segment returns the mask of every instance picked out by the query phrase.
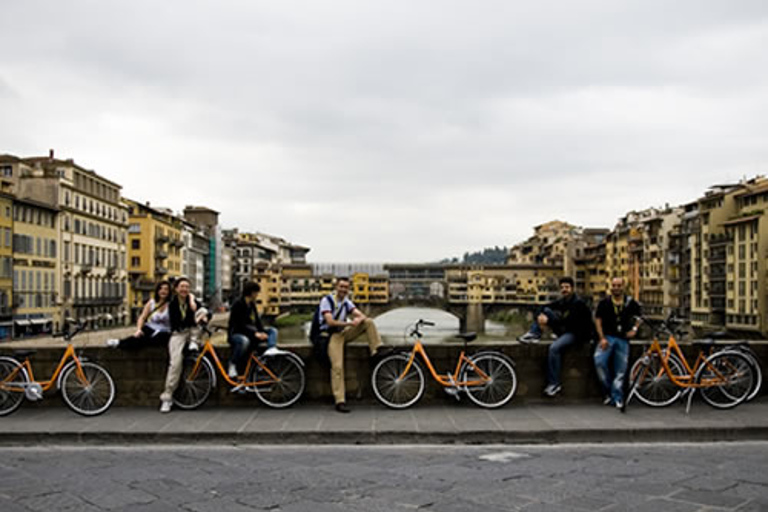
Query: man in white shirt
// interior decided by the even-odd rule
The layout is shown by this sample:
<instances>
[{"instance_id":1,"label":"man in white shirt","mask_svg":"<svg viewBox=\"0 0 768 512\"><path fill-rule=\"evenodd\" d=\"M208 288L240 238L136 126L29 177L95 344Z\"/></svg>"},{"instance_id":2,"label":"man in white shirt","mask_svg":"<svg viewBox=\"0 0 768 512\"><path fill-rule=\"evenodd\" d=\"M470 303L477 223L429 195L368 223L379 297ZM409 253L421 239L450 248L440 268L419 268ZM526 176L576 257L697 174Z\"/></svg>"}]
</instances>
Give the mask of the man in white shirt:
<instances>
[{"instance_id":1,"label":"man in white shirt","mask_svg":"<svg viewBox=\"0 0 768 512\"><path fill-rule=\"evenodd\" d=\"M346 404L344 374L344 345L356 339L365 333L368 338L370 353L372 357L379 356L382 349L382 342L374 322L363 314L348 297L350 285L349 278L341 277L337 279L335 294L326 295L320 302L320 329L331 335L328 346L328 355L331 362L331 384L335 403L335 407L338 412L346 413L351 412Z\"/></svg>"}]
</instances>

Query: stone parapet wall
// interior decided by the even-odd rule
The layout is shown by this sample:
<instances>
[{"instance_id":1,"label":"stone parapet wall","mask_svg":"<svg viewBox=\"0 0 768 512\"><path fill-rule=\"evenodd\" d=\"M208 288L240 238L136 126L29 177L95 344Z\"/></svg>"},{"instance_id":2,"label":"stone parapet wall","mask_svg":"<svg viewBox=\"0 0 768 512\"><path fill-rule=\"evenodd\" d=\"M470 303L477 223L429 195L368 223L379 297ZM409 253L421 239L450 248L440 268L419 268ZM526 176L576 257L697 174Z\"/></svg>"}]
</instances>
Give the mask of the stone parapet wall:
<instances>
[{"instance_id":1,"label":"stone parapet wall","mask_svg":"<svg viewBox=\"0 0 768 512\"><path fill-rule=\"evenodd\" d=\"M159 348L150 348L136 353L106 348L86 348L79 351L85 356L101 363L111 372L117 387L115 406L156 406L164 382L167 360L165 351ZM545 384L545 372L548 344L524 345L509 343L496 345L469 346L469 352L492 349L500 350L514 360L519 381L517 394L511 403L541 398L541 391ZM597 382L589 346L580 346L567 352L563 364L563 400L599 400L602 393ZM371 369L367 346L360 344L346 346L346 378L347 396L350 401L375 401L370 384ZM329 372L318 364L311 356L311 347L303 346L286 347L306 360L307 389L304 401L331 403ZM456 360L461 349L461 345L431 345L427 347L431 360L437 371L446 373L455 369ZM219 386L208 402L207 406L253 406L257 401L254 396L233 394L219 376ZM32 358L37 379L48 378L63 352L62 348L42 348ZM422 401L451 404L456 399L446 394L428 375L428 386ZM751 343L763 362L768 361L768 342L759 341ZM50 391L41 404L59 406L62 402ZM632 360L639 356L643 346L635 343L632 347ZM224 363L229 355L229 348L218 348L219 355ZM12 351L0 347L0 355L11 355ZM683 346L687 353L694 354L693 346Z\"/></svg>"}]
</instances>

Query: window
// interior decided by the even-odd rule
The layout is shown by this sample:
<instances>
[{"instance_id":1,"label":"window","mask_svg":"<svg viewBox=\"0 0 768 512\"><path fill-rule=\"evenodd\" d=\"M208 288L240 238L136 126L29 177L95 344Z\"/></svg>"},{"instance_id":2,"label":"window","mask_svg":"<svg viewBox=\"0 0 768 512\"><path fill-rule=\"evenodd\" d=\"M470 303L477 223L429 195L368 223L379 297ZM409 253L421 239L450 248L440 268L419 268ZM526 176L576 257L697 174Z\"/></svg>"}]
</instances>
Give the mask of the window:
<instances>
[{"instance_id":1,"label":"window","mask_svg":"<svg viewBox=\"0 0 768 512\"><path fill-rule=\"evenodd\" d=\"M131 248L136 250L140 249L140 241L139 239L135 239L131 241Z\"/></svg>"},{"instance_id":2,"label":"window","mask_svg":"<svg viewBox=\"0 0 768 512\"><path fill-rule=\"evenodd\" d=\"M136 267L140 266L141 262L140 257L132 257L131 260L131 265L132 267Z\"/></svg>"}]
</instances>

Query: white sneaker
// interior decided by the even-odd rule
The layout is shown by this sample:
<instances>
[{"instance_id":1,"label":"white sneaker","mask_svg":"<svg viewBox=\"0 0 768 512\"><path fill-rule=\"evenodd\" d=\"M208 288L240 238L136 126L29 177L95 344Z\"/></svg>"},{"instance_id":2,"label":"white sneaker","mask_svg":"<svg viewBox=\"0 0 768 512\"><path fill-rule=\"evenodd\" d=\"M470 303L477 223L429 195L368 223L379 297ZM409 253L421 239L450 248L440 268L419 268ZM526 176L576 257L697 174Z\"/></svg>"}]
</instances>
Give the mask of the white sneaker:
<instances>
[{"instance_id":1,"label":"white sneaker","mask_svg":"<svg viewBox=\"0 0 768 512\"><path fill-rule=\"evenodd\" d=\"M266 349L262 355L267 357L279 355L283 354L287 354L289 352L276 348L278 347L270 347Z\"/></svg>"},{"instance_id":2,"label":"white sneaker","mask_svg":"<svg viewBox=\"0 0 768 512\"><path fill-rule=\"evenodd\" d=\"M197 352L200 350L199 346L197 342L196 342L193 341L188 344L188 350L191 352Z\"/></svg>"},{"instance_id":3,"label":"white sneaker","mask_svg":"<svg viewBox=\"0 0 768 512\"><path fill-rule=\"evenodd\" d=\"M120 340L118 339L108 339L105 344L106 347L113 348L118 348L120 344Z\"/></svg>"},{"instance_id":4,"label":"white sneaker","mask_svg":"<svg viewBox=\"0 0 768 512\"><path fill-rule=\"evenodd\" d=\"M231 363L230 363L228 367L228 371L227 373L230 378L235 379L239 376L238 373L237 369L235 364Z\"/></svg>"},{"instance_id":5,"label":"white sneaker","mask_svg":"<svg viewBox=\"0 0 768 512\"><path fill-rule=\"evenodd\" d=\"M170 400L163 400L162 402L161 400L160 412L163 413L167 413L171 411L172 403Z\"/></svg>"}]
</instances>

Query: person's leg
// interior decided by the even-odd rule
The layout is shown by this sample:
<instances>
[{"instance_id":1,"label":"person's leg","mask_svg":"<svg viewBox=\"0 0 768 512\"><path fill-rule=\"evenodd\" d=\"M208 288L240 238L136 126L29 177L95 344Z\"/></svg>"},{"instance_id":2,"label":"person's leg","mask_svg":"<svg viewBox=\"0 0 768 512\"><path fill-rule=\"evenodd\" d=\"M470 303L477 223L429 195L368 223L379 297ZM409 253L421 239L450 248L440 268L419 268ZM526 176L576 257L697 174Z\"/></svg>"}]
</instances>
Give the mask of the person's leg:
<instances>
[{"instance_id":1,"label":"person's leg","mask_svg":"<svg viewBox=\"0 0 768 512\"><path fill-rule=\"evenodd\" d=\"M629 343L626 339L618 338L614 338L613 349L613 370L612 393L612 399L615 404L623 404L624 400L624 381L628 367L629 351Z\"/></svg>"},{"instance_id":2,"label":"person's leg","mask_svg":"<svg viewBox=\"0 0 768 512\"><path fill-rule=\"evenodd\" d=\"M342 333L346 342L352 341L356 339L364 333L367 335L369 345L370 355L374 355L378 349L382 346L382 341L374 321L367 317L364 321L355 326L346 328Z\"/></svg>"},{"instance_id":3,"label":"person's leg","mask_svg":"<svg viewBox=\"0 0 768 512\"><path fill-rule=\"evenodd\" d=\"M229 369L233 366L238 374L242 372L243 367L247 352L250 345L250 341L248 337L242 334L233 334L228 337L228 342L231 348L231 355L229 361Z\"/></svg>"},{"instance_id":4,"label":"person's leg","mask_svg":"<svg viewBox=\"0 0 768 512\"><path fill-rule=\"evenodd\" d=\"M548 352L547 383L551 386L561 386L561 377L562 355L563 351L568 347L572 345L576 342L576 336L571 333L565 333L556 339L550 346Z\"/></svg>"},{"instance_id":5,"label":"person's leg","mask_svg":"<svg viewBox=\"0 0 768 512\"><path fill-rule=\"evenodd\" d=\"M117 347L119 349L132 351L139 350L151 344L151 338L145 335L143 336L130 336L119 340Z\"/></svg>"},{"instance_id":6,"label":"person's leg","mask_svg":"<svg viewBox=\"0 0 768 512\"><path fill-rule=\"evenodd\" d=\"M345 403L344 361L344 352L345 336L343 332L331 334L328 346L328 353L331 363L331 385L335 403Z\"/></svg>"},{"instance_id":7,"label":"person's leg","mask_svg":"<svg viewBox=\"0 0 768 512\"><path fill-rule=\"evenodd\" d=\"M611 384L612 380L609 365L612 354L612 346L610 340L608 340L609 345L603 350L598 343L595 349L593 357L597 376L603 390L604 395L607 397L611 396Z\"/></svg>"},{"instance_id":8,"label":"person's leg","mask_svg":"<svg viewBox=\"0 0 768 512\"><path fill-rule=\"evenodd\" d=\"M173 333L170 339L169 348L169 362L164 390L159 399L164 402L170 402L179 380L181 374L183 362L183 350L190 334L189 330L182 332Z\"/></svg>"},{"instance_id":9,"label":"person's leg","mask_svg":"<svg viewBox=\"0 0 768 512\"><path fill-rule=\"evenodd\" d=\"M278 332L276 328L271 327L266 329L266 333L268 334L267 348L276 348L277 346Z\"/></svg>"},{"instance_id":10,"label":"person's leg","mask_svg":"<svg viewBox=\"0 0 768 512\"><path fill-rule=\"evenodd\" d=\"M537 342L542 336L543 332L538 320L539 315L545 315L547 318L547 325L551 330L557 318L557 316L550 308L542 307L534 314L533 322L528 331L517 339L519 341L525 343Z\"/></svg>"}]
</instances>

